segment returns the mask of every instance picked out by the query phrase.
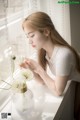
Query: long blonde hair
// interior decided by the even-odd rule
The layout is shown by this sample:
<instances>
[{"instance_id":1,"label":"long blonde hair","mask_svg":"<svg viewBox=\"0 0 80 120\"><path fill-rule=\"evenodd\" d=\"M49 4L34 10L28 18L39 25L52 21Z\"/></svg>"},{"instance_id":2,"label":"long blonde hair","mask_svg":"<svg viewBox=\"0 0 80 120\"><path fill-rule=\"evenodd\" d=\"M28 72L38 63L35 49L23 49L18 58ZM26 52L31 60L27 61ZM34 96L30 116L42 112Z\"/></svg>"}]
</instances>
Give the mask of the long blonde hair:
<instances>
[{"instance_id":1,"label":"long blonde hair","mask_svg":"<svg viewBox=\"0 0 80 120\"><path fill-rule=\"evenodd\" d=\"M24 23L28 23L28 25L29 25L35 29L40 30L38 31L43 32L43 29L47 27L50 31L50 36L52 44L55 45L64 46L68 48L74 53L76 60L76 68L78 71L79 73L80 71L80 58L78 54L75 49L66 42L57 31L55 28L51 19L46 13L42 12L37 12L33 13L26 18L25 19L22 25L22 26L24 30ZM42 69L46 70L47 62L46 57L45 59L46 52L42 47L39 51L38 49L38 58L39 64L44 68Z\"/></svg>"}]
</instances>

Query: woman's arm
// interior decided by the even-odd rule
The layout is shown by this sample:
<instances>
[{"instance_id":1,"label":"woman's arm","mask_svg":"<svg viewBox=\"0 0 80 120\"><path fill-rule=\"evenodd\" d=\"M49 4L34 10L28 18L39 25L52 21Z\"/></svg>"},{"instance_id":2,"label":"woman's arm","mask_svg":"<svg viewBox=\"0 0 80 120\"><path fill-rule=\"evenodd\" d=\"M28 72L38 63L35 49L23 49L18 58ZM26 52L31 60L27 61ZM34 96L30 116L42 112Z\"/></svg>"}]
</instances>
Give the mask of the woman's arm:
<instances>
[{"instance_id":1,"label":"woman's arm","mask_svg":"<svg viewBox=\"0 0 80 120\"><path fill-rule=\"evenodd\" d=\"M46 86L47 84L47 86L54 94L58 96L62 95L63 92L66 86L68 79L69 76L59 76L57 75L55 80L52 79L46 72L38 63L31 59L26 59L26 61L20 65L22 67L29 68L34 74L35 79L39 82L43 84L43 82Z\"/></svg>"},{"instance_id":2,"label":"woman's arm","mask_svg":"<svg viewBox=\"0 0 80 120\"><path fill-rule=\"evenodd\" d=\"M43 80L39 75L40 74L38 74L34 72L34 68L27 63L26 60L24 61L20 64L20 67L22 67L26 69L28 69L29 68L32 72L36 81L39 82L39 83L44 85L45 84ZM34 60L35 64L36 66L36 62ZM33 61L33 60L32 59L32 61Z\"/></svg>"},{"instance_id":3,"label":"woman's arm","mask_svg":"<svg viewBox=\"0 0 80 120\"><path fill-rule=\"evenodd\" d=\"M57 96L63 95L62 94L66 86L68 78L68 76L62 76L64 77L58 76L57 75L55 80L53 80L43 69L39 69L38 73L45 83L50 90Z\"/></svg>"},{"instance_id":4,"label":"woman's arm","mask_svg":"<svg viewBox=\"0 0 80 120\"><path fill-rule=\"evenodd\" d=\"M33 72L34 77L37 82L39 82L39 83L44 85L45 84L43 80L37 73Z\"/></svg>"}]
</instances>

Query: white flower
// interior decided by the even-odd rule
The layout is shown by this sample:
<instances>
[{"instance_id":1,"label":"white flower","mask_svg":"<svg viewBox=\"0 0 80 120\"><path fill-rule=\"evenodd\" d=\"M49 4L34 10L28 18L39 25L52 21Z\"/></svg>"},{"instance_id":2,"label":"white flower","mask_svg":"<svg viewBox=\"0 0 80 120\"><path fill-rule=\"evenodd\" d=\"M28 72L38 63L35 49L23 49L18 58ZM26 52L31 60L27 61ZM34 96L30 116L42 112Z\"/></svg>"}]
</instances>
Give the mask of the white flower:
<instances>
[{"instance_id":1,"label":"white flower","mask_svg":"<svg viewBox=\"0 0 80 120\"><path fill-rule=\"evenodd\" d=\"M31 80L33 77L33 76L32 72L28 69L20 69L17 73L15 77L14 78L13 84L12 85L12 89L17 92L22 92L23 94L26 90L27 92L27 83L26 82L27 80Z\"/></svg>"},{"instance_id":2,"label":"white flower","mask_svg":"<svg viewBox=\"0 0 80 120\"><path fill-rule=\"evenodd\" d=\"M26 79L27 80L31 80L33 78L33 74L32 73L29 69L26 69L22 71L22 77L23 75Z\"/></svg>"}]
</instances>

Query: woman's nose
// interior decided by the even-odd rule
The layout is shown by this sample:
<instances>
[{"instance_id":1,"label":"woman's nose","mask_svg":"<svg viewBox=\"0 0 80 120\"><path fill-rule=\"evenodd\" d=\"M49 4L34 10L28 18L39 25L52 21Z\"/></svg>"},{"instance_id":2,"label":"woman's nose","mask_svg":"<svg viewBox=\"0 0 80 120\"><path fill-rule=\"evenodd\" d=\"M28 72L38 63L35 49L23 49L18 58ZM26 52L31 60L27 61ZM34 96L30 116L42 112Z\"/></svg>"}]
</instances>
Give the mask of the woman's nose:
<instances>
[{"instance_id":1,"label":"woman's nose","mask_svg":"<svg viewBox=\"0 0 80 120\"><path fill-rule=\"evenodd\" d=\"M29 39L29 44L32 44L32 40Z\"/></svg>"}]
</instances>

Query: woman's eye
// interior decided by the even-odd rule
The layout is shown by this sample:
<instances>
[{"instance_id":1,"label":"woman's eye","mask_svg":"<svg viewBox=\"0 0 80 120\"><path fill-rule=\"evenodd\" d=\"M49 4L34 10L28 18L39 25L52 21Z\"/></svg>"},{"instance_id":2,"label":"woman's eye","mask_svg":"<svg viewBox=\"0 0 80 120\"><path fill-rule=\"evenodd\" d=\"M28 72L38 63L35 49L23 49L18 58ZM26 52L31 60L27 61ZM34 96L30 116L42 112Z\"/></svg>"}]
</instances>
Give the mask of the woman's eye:
<instances>
[{"instance_id":1,"label":"woman's eye","mask_svg":"<svg viewBox=\"0 0 80 120\"><path fill-rule=\"evenodd\" d=\"M35 36L33 35L30 36L31 38Z\"/></svg>"}]
</instances>

